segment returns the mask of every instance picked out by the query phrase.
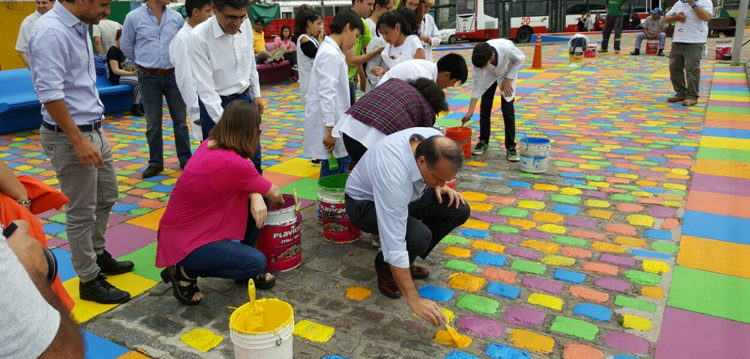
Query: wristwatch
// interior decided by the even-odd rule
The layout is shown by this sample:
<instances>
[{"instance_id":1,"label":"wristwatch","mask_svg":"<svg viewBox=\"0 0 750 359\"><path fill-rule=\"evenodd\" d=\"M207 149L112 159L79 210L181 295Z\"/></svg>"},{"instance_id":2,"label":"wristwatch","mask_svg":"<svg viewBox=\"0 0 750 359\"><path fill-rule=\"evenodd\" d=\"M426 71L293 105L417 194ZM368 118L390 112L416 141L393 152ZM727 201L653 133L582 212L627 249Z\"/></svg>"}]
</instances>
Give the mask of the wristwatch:
<instances>
[{"instance_id":1,"label":"wristwatch","mask_svg":"<svg viewBox=\"0 0 750 359\"><path fill-rule=\"evenodd\" d=\"M2 231L2 235L7 239L15 232L18 227L15 223L11 223L6 227L1 224L3 223L0 223L0 231Z\"/></svg>"},{"instance_id":2,"label":"wristwatch","mask_svg":"<svg viewBox=\"0 0 750 359\"><path fill-rule=\"evenodd\" d=\"M694 3L691 7L691 9L694 9L699 6L698 5L697 2L695 5Z\"/></svg>"}]
</instances>

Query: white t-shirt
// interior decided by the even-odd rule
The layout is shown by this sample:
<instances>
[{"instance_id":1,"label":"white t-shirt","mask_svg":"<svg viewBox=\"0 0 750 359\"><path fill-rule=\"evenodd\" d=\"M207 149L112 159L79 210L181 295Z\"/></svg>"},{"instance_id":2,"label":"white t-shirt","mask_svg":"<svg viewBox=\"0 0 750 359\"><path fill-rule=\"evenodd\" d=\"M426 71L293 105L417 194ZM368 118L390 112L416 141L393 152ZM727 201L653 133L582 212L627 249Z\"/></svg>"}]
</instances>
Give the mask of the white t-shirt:
<instances>
[{"instance_id":1,"label":"white t-shirt","mask_svg":"<svg viewBox=\"0 0 750 359\"><path fill-rule=\"evenodd\" d=\"M385 73L379 83L383 83L392 78L400 79L406 81L415 80L419 78L427 78L436 81L437 79L438 72L436 63L427 60L419 59L414 59L402 62L392 68Z\"/></svg>"},{"instance_id":2,"label":"white t-shirt","mask_svg":"<svg viewBox=\"0 0 750 359\"><path fill-rule=\"evenodd\" d=\"M695 12L688 3L678 0L669 12L670 17L683 12L687 21L683 22L676 21L674 32L672 43L706 43L708 32L708 22L698 18ZM696 0L695 4L700 7L709 12L713 16L713 3L709 0Z\"/></svg>"},{"instance_id":3,"label":"white t-shirt","mask_svg":"<svg viewBox=\"0 0 750 359\"><path fill-rule=\"evenodd\" d=\"M400 46L394 46L388 43L385 48L381 53L381 57L385 66L390 69L400 63L413 59L415 54L418 49L422 49L424 48L419 38L415 35L409 35Z\"/></svg>"},{"instance_id":4,"label":"white t-shirt","mask_svg":"<svg viewBox=\"0 0 750 359\"><path fill-rule=\"evenodd\" d=\"M101 40L102 48L104 54L106 55L110 47L115 46L116 40L116 36L117 30L122 29L122 25L117 22L107 19L102 19L98 25L92 25L92 37L100 36Z\"/></svg>"},{"instance_id":5,"label":"white t-shirt","mask_svg":"<svg viewBox=\"0 0 750 359\"><path fill-rule=\"evenodd\" d=\"M373 20L368 17L368 18L365 19L365 21L368 26L370 31L373 38L377 36L376 28L376 24Z\"/></svg>"},{"instance_id":6,"label":"white t-shirt","mask_svg":"<svg viewBox=\"0 0 750 359\"><path fill-rule=\"evenodd\" d=\"M54 340L60 324L60 313L56 310L43 298L20 262L7 244L6 239L0 234L0 321L4 329L0 331L0 358L19 359L36 358L42 354Z\"/></svg>"},{"instance_id":7,"label":"white t-shirt","mask_svg":"<svg viewBox=\"0 0 750 359\"><path fill-rule=\"evenodd\" d=\"M26 17L22 22L19 31L16 44L15 49L20 52L28 52L28 44L31 36L30 35L35 23L42 15L42 14L37 11Z\"/></svg>"}]
</instances>

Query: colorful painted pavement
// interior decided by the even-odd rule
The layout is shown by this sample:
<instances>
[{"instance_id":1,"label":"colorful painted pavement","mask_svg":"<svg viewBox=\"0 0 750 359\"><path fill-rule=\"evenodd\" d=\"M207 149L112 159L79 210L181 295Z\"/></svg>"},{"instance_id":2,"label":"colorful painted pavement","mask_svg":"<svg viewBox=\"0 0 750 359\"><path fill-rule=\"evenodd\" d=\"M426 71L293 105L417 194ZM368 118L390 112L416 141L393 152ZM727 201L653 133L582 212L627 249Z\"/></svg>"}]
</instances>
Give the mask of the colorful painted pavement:
<instances>
[{"instance_id":1,"label":"colorful painted pavement","mask_svg":"<svg viewBox=\"0 0 750 359\"><path fill-rule=\"evenodd\" d=\"M439 244L427 263L442 267L425 283L417 283L422 296L436 300L453 319L453 326L474 340L468 348L456 349L431 341L434 332L402 307L388 307L386 315L402 317L399 322L439 358L527 358L532 357L579 358L738 358L750 356L750 260L750 145L750 93L743 70L703 61L700 105L688 108L664 101L672 93L665 58L606 55L578 66L570 66L563 46L544 46L545 69L521 71L516 106L518 137L541 136L553 139L549 171L541 175L521 173L517 164L508 164L499 148L504 137L499 112L493 122L492 150L469 161L457 187L471 204L473 218ZM145 181L139 175L148 162L143 120L118 115L106 120L120 185L120 199L110 219L107 246L113 256L136 262L135 272L111 277L111 283L136 295L159 288L159 270L154 265L156 229L179 173L172 140L165 141L166 171ZM280 84L263 88L268 107L263 122L264 175L289 193L295 188L308 207L317 196L318 169L301 157L303 113L296 85ZM390 338L386 327L381 334L335 325L341 321L304 309L295 319L307 321L295 340L334 357L371 358L363 349L330 344L345 336L361 336L377 347ZM78 300L78 280L70 264L70 255L64 231L65 213L52 211L42 214L45 230L58 258L62 280L77 303L72 315L81 322L90 324L115 307ZM38 130L0 136L0 157L15 170L57 184L53 170L40 150ZM115 333L85 332L89 358L131 358L144 357ZM347 275L335 290L345 307L381 305L374 280L352 281ZM159 325L149 325L152 335L169 339L181 350L201 356L224 357L231 345L225 325L210 327L225 338L221 344L205 353L175 339L193 328L159 329ZM439 120L440 126L456 125L469 103L470 92L467 86L447 91L451 111ZM288 298L293 306L304 306L275 289L265 295ZM106 315L113 321L131 302ZM311 233L302 240L324 243ZM534 47L524 47L529 65ZM404 348L403 357L421 356ZM470 124L477 136L478 118Z\"/></svg>"}]
</instances>

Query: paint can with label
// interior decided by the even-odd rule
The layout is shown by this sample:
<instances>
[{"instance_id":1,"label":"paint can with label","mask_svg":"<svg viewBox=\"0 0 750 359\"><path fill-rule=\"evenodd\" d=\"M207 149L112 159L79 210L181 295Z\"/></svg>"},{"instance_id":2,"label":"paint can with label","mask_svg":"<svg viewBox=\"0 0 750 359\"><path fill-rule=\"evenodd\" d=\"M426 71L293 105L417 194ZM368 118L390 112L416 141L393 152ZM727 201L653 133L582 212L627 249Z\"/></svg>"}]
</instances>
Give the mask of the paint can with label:
<instances>
[{"instance_id":1,"label":"paint can with label","mask_svg":"<svg viewBox=\"0 0 750 359\"><path fill-rule=\"evenodd\" d=\"M265 254L267 262L266 266L266 270L270 272L281 272L290 270L298 267L301 263L302 258L301 247L301 225L302 219L300 214L296 211L295 202L293 195L284 194L284 204L279 208L273 208L269 206L266 222L261 230L255 247L260 251Z\"/></svg>"},{"instance_id":2,"label":"paint can with label","mask_svg":"<svg viewBox=\"0 0 750 359\"><path fill-rule=\"evenodd\" d=\"M318 204L320 211L323 230L323 235L326 240L336 243L347 243L357 241L361 236L361 232L351 221L346 211L345 200L345 186L348 178L348 174L337 174L321 178L318 183L319 187Z\"/></svg>"}]
</instances>

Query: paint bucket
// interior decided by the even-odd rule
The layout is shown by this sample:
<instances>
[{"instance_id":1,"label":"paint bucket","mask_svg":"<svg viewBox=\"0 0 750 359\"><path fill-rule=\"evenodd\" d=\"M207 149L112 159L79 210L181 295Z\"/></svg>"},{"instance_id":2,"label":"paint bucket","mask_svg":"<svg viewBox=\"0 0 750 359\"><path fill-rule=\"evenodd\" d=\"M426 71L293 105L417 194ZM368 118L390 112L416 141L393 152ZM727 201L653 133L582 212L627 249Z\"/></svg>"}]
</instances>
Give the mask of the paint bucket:
<instances>
[{"instance_id":1,"label":"paint bucket","mask_svg":"<svg viewBox=\"0 0 750 359\"><path fill-rule=\"evenodd\" d=\"M318 183L319 187L318 204L321 214L323 233L324 238L335 243L347 243L357 241L361 236L361 232L351 221L346 211L344 190L348 178L348 174L337 174L321 178Z\"/></svg>"},{"instance_id":2,"label":"paint bucket","mask_svg":"<svg viewBox=\"0 0 750 359\"><path fill-rule=\"evenodd\" d=\"M546 138L534 137L528 137L521 139L520 144L521 170L530 173L541 173L546 171L548 167L548 158L550 150L550 140Z\"/></svg>"},{"instance_id":3,"label":"paint bucket","mask_svg":"<svg viewBox=\"0 0 750 359\"><path fill-rule=\"evenodd\" d=\"M264 321L264 325L251 331L244 327L242 321L245 312L250 310L253 304L247 303L236 309L230 317L230 337L234 345L235 359L253 359L257 358L272 359L293 359L293 341L294 319L293 308L287 303L275 298L267 298L254 301L256 305L261 308Z\"/></svg>"},{"instance_id":4,"label":"paint bucket","mask_svg":"<svg viewBox=\"0 0 750 359\"><path fill-rule=\"evenodd\" d=\"M732 42L730 41L721 40L716 42L716 47L715 51L716 55L715 60L726 60L731 59L732 47Z\"/></svg>"},{"instance_id":5,"label":"paint bucket","mask_svg":"<svg viewBox=\"0 0 750 359\"><path fill-rule=\"evenodd\" d=\"M454 190L456 190L457 182L457 176L454 176L452 179L447 182L446 183L447 186Z\"/></svg>"},{"instance_id":6,"label":"paint bucket","mask_svg":"<svg viewBox=\"0 0 750 359\"><path fill-rule=\"evenodd\" d=\"M301 226L302 220L301 215L295 210L295 201L293 195L283 194L284 204L279 208L275 208L269 207L266 221L260 232L256 245L257 249L265 254L267 261L266 270L270 272L281 272L290 270L299 266L302 260L301 245Z\"/></svg>"},{"instance_id":7,"label":"paint bucket","mask_svg":"<svg viewBox=\"0 0 750 359\"><path fill-rule=\"evenodd\" d=\"M646 55L656 55L658 51L659 45L659 44L658 40L647 40L646 43Z\"/></svg>"},{"instance_id":8,"label":"paint bucket","mask_svg":"<svg viewBox=\"0 0 750 359\"><path fill-rule=\"evenodd\" d=\"M596 58L597 49L597 45L588 45L588 46L585 52L584 53L584 57L587 58Z\"/></svg>"},{"instance_id":9,"label":"paint bucket","mask_svg":"<svg viewBox=\"0 0 750 359\"><path fill-rule=\"evenodd\" d=\"M462 126L457 127L450 127L445 130L445 136L451 139L457 143L462 149L464 153L464 158L469 158L471 155L471 143L472 129L468 127Z\"/></svg>"}]
</instances>

